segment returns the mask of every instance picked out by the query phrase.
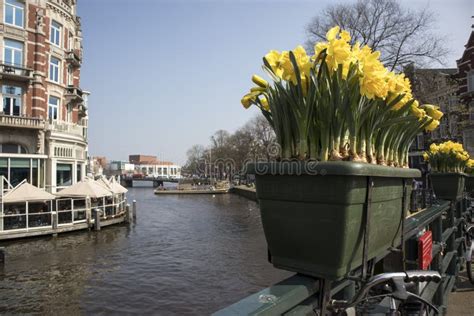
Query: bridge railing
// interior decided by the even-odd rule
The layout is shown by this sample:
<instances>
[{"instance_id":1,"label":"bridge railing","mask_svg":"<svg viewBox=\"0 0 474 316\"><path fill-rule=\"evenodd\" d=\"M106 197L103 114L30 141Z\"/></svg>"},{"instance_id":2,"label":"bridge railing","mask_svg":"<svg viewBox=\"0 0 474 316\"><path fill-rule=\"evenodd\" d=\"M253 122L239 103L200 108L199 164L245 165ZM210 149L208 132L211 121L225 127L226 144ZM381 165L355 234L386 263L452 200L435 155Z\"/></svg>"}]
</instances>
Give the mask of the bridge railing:
<instances>
[{"instance_id":1,"label":"bridge railing","mask_svg":"<svg viewBox=\"0 0 474 316\"><path fill-rule=\"evenodd\" d=\"M416 243L418 234L427 229L432 231L433 239L431 270L438 270L443 277L443 281L439 283L431 282L426 284L422 289L421 296L442 308L446 308L447 297L454 285L455 279L462 263L463 253L462 240L462 230L460 226L463 222L463 217L471 213L470 200L463 199L456 202L440 201L436 204L411 215L405 220L404 229L404 237L406 247L411 247ZM314 314L320 307L323 280L304 275L296 274L284 280L212 314L217 316L230 315L299 315ZM388 250L385 254L375 259L376 264L381 265L388 271L398 271L419 269L420 260L417 256L417 252L407 252L405 260L401 259L402 254ZM331 297L338 299L351 299L355 293L355 279L361 275L361 267L353 272L350 279L344 279L332 284L331 289ZM402 263L404 265L393 266L393 261ZM393 254L398 258L393 260ZM384 258L388 261L386 265Z\"/></svg>"}]
</instances>

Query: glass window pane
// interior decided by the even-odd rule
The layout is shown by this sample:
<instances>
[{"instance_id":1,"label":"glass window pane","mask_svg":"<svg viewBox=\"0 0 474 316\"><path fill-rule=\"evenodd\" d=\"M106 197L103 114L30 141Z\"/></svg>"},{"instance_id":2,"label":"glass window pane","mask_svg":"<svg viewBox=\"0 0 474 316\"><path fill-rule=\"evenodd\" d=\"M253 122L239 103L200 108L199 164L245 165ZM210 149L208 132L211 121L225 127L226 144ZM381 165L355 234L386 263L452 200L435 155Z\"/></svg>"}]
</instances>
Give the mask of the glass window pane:
<instances>
[{"instance_id":1,"label":"glass window pane","mask_svg":"<svg viewBox=\"0 0 474 316\"><path fill-rule=\"evenodd\" d=\"M7 168L8 160L7 158L0 158L0 168Z\"/></svg>"},{"instance_id":2,"label":"glass window pane","mask_svg":"<svg viewBox=\"0 0 474 316\"><path fill-rule=\"evenodd\" d=\"M57 164L57 170L56 174L57 178L57 186L67 186L72 185L72 165L68 164Z\"/></svg>"},{"instance_id":3,"label":"glass window pane","mask_svg":"<svg viewBox=\"0 0 474 316\"><path fill-rule=\"evenodd\" d=\"M12 99L8 97L4 97L3 102L3 112L8 115L11 114L10 111L10 110Z\"/></svg>"},{"instance_id":4,"label":"glass window pane","mask_svg":"<svg viewBox=\"0 0 474 316\"><path fill-rule=\"evenodd\" d=\"M5 59L5 63L11 65L13 64L13 53L11 49L7 48L5 48L5 53L4 51Z\"/></svg>"},{"instance_id":5,"label":"glass window pane","mask_svg":"<svg viewBox=\"0 0 474 316\"><path fill-rule=\"evenodd\" d=\"M38 178L38 168L37 166L33 166L32 169L32 182L31 184L35 186L39 187ZM32 161L37 163L37 161L36 160Z\"/></svg>"},{"instance_id":6,"label":"glass window pane","mask_svg":"<svg viewBox=\"0 0 474 316\"><path fill-rule=\"evenodd\" d=\"M59 98L52 96L50 96L49 99L49 103L53 105L57 105L55 106L59 105Z\"/></svg>"},{"instance_id":7,"label":"glass window pane","mask_svg":"<svg viewBox=\"0 0 474 316\"><path fill-rule=\"evenodd\" d=\"M16 66L20 66L20 68L23 64L22 59L22 51L15 50L14 55L14 63Z\"/></svg>"},{"instance_id":8,"label":"glass window pane","mask_svg":"<svg viewBox=\"0 0 474 316\"><path fill-rule=\"evenodd\" d=\"M77 164L76 168L77 168L76 178L77 182L81 181L82 180L81 175L81 164Z\"/></svg>"},{"instance_id":9,"label":"glass window pane","mask_svg":"<svg viewBox=\"0 0 474 316\"><path fill-rule=\"evenodd\" d=\"M18 145L16 144L2 144L2 153L18 153Z\"/></svg>"},{"instance_id":10,"label":"glass window pane","mask_svg":"<svg viewBox=\"0 0 474 316\"><path fill-rule=\"evenodd\" d=\"M30 159L14 158L12 158L10 162L11 165L10 166L11 168L15 167L16 168L29 168L30 164ZM18 148L18 145L15 144L16 148ZM16 152L18 152L18 149L16 149Z\"/></svg>"},{"instance_id":11,"label":"glass window pane","mask_svg":"<svg viewBox=\"0 0 474 316\"><path fill-rule=\"evenodd\" d=\"M0 176L3 176L8 179L8 159L6 158L0 158Z\"/></svg>"},{"instance_id":12,"label":"glass window pane","mask_svg":"<svg viewBox=\"0 0 474 316\"><path fill-rule=\"evenodd\" d=\"M21 105L20 100L15 98L14 100L13 98L13 115L15 115L19 116L21 113Z\"/></svg>"},{"instance_id":13,"label":"glass window pane","mask_svg":"<svg viewBox=\"0 0 474 316\"><path fill-rule=\"evenodd\" d=\"M23 50L23 43L15 40L6 39L4 40L5 46L9 46L8 47L20 50Z\"/></svg>"},{"instance_id":14,"label":"glass window pane","mask_svg":"<svg viewBox=\"0 0 474 316\"><path fill-rule=\"evenodd\" d=\"M9 5L6 5L5 12L5 23L12 24L13 24L13 15L14 17L13 7Z\"/></svg>"},{"instance_id":15,"label":"glass window pane","mask_svg":"<svg viewBox=\"0 0 474 316\"><path fill-rule=\"evenodd\" d=\"M10 160L10 183L14 186L18 185L21 181L25 180L30 181L30 159L16 159L16 158Z\"/></svg>"},{"instance_id":16,"label":"glass window pane","mask_svg":"<svg viewBox=\"0 0 474 316\"><path fill-rule=\"evenodd\" d=\"M21 27L23 27L23 10L18 8L16 8L15 13L15 25Z\"/></svg>"}]
</instances>

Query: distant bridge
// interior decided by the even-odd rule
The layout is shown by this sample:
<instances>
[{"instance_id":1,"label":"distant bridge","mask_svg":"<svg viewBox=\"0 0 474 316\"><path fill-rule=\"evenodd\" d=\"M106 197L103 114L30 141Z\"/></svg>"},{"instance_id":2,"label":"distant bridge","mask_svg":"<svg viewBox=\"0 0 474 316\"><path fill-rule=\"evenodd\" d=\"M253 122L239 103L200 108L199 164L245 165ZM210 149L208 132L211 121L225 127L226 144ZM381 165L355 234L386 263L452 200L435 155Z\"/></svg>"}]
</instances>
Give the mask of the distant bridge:
<instances>
[{"instance_id":1,"label":"distant bridge","mask_svg":"<svg viewBox=\"0 0 474 316\"><path fill-rule=\"evenodd\" d=\"M156 177L150 178L152 177L139 178L127 177L123 177L120 179L121 185L122 185L126 187L133 187L133 182L151 182L153 183L153 187L157 187L161 186L165 182L177 183L180 181L177 179L161 177Z\"/></svg>"}]
</instances>

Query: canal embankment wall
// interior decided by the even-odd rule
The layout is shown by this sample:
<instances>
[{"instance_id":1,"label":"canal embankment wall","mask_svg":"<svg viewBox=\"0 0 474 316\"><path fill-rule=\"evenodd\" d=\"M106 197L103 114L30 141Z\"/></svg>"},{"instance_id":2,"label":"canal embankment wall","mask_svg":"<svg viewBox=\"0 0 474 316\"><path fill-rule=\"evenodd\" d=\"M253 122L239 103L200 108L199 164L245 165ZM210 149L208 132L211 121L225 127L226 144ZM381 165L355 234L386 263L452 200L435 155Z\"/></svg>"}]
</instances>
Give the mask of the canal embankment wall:
<instances>
[{"instance_id":1,"label":"canal embankment wall","mask_svg":"<svg viewBox=\"0 0 474 316\"><path fill-rule=\"evenodd\" d=\"M255 188L248 187L244 185L239 186L231 187L230 192L235 194L246 198L255 201L257 201L256 191Z\"/></svg>"}]
</instances>

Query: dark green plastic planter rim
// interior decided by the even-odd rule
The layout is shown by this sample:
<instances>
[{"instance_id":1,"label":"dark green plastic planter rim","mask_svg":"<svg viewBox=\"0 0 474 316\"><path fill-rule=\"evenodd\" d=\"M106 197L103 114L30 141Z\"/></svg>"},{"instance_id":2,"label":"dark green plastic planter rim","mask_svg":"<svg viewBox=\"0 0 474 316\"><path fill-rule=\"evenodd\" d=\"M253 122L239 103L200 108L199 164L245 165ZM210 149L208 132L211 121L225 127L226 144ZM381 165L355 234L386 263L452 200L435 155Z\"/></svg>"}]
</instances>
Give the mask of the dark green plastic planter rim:
<instances>
[{"instance_id":1,"label":"dark green plastic planter rim","mask_svg":"<svg viewBox=\"0 0 474 316\"><path fill-rule=\"evenodd\" d=\"M266 162L248 163L246 166L246 174L265 175L332 175L355 176L393 177L400 178L416 178L421 177L421 173L419 169L406 168L402 168L383 166L373 164L344 161L332 161L328 162L308 161L284 161L280 162Z\"/></svg>"}]
</instances>

